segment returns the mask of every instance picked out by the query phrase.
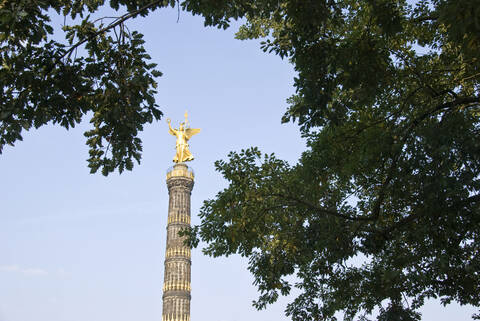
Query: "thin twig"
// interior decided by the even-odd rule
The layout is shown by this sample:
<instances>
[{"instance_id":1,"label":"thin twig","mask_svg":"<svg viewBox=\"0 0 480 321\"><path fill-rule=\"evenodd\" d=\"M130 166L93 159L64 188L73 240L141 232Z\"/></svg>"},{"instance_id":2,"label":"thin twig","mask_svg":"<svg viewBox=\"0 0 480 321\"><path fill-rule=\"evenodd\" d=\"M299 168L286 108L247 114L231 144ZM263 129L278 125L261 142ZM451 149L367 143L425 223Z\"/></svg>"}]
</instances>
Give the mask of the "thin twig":
<instances>
[{"instance_id":1,"label":"thin twig","mask_svg":"<svg viewBox=\"0 0 480 321\"><path fill-rule=\"evenodd\" d=\"M140 13L162 2L164 0L156 0L149 4L148 4L137 10L129 13L122 16L114 22L103 28L97 31L90 36L78 42L70 48L65 53L58 57L55 63L47 70L46 74L50 73L55 65L62 59L68 55L69 57L73 51L84 43L89 41L95 38L99 35L121 24L125 21L136 16Z\"/></svg>"},{"instance_id":2,"label":"thin twig","mask_svg":"<svg viewBox=\"0 0 480 321\"><path fill-rule=\"evenodd\" d=\"M177 2L177 23L179 22L180 14L180 5L179 0L175 1Z\"/></svg>"},{"instance_id":3,"label":"thin twig","mask_svg":"<svg viewBox=\"0 0 480 321\"><path fill-rule=\"evenodd\" d=\"M99 18L93 21L93 23L95 23L99 21L103 21L105 19L118 19L122 17L120 16L121 17L115 16L105 16L100 18Z\"/></svg>"}]
</instances>

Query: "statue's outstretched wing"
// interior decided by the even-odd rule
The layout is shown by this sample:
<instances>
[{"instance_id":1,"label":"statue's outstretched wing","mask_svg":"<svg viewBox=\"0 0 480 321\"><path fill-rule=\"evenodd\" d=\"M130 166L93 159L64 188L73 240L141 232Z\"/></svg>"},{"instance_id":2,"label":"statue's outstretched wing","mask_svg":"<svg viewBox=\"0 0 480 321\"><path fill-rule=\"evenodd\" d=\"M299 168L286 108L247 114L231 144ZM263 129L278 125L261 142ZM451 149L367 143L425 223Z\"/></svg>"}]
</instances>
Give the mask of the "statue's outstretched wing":
<instances>
[{"instance_id":1,"label":"statue's outstretched wing","mask_svg":"<svg viewBox=\"0 0 480 321\"><path fill-rule=\"evenodd\" d=\"M189 128L185 130L185 132L187 140L191 138L193 135L197 134L202 130L199 128Z\"/></svg>"}]
</instances>

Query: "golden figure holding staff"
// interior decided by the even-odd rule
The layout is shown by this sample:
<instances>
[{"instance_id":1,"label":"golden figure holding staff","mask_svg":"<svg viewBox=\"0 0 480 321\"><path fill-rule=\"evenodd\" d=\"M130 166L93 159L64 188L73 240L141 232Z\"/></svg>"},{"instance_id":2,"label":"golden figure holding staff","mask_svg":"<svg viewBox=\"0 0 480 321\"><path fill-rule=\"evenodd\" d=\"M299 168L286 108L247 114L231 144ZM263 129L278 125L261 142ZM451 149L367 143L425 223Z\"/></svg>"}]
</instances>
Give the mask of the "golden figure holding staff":
<instances>
[{"instance_id":1,"label":"golden figure holding staff","mask_svg":"<svg viewBox=\"0 0 480 321\"><path fill-rule=\"evenodd\" d=\"M190 153L189 149L188 140L194 135L200 132L201 129L198 128L196 129L189 128L187 116L189 115L185 111L185 122L180 123L179 128L175 129L171 127L171 122L170 118L167 118L167 122L169 126L169 133L177 138L176 143L176 154L174 158L173 157L173 162L178 163L194 160L194 156Z\"/></svg>"}]
</instances>

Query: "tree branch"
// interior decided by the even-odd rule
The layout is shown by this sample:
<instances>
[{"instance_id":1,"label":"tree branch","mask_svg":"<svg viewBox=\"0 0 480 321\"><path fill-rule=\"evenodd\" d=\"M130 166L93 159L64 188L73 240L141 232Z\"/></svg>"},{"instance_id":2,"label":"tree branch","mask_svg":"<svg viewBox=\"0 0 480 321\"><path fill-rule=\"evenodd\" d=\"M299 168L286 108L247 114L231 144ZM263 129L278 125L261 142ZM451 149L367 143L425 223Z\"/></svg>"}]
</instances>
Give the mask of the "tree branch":
<instances>
[{"instance_id":1,"label":"tree branch","mask_svg":"<svg viewBox=\"0 0 480 321\"><path fill-rule=\"evenodd\" d=\"M420 213L416 213L403 218L394 224L383 230L379 231L386 239L386 236L396 229L406 224L411 222L420 217ZM454 204L452 207L464 206L470 203L476 203L480 202L480 194L477 194L459 202L456 206Z\"/></svg>"},{"instance_id":2,"label":"tree branch","mask_svg":"<svg viewBox=\"0 0 480 321\"><path fill-rule=\"evenodd\" d=\"M411 132L411 129L415 127L426 118L430 115L434 113L442 110L451 108L459 105L476 103L480 103L480 98L476 97L466 97L438 105L433 109L423 114L419 117L413 120L411 124L408 128L407 132ZM394 169L396 168L399 159L401 155L401 148L399 152L394 158L391 165L389 171L388 175L381 187L370 218L373 220L378 218L381 206L385 197L386 193L385 194L386 188L393 178ZM403 224L415 218L416 217L409 216L399 222L399 223ZM403 146L407 140L408 134L403 138L401 146Z\"/></svg>"},{"instance_id":3,"label":"tree branch","mask_svg":"<svg viewBox=\"0 0 480 321\"><path fill-rule=\"evenodd\" d=\"M430 21L434 21L438 19L440 17L437 15L430 15L428 16L424 16L416 18L411 21L415 22L419 22Z\"/></svg>"},{"instance_id":4,"label":"tree branch","mask_svg":"<svg viewBox=\"0 0 480 321\"><path fill-rule=\"evenodd\" d=\"M121 16L116 20L105 27L97 31L90 36L78 42L71 47L64 53L59 57L57 59L55 63L47 70L46 74L49 74L58 63L62 59L66 56L69 55L80 46L85 43L95 38L99 35L121 24L125 21L131 18L135 17L142 12L158 4L163 2L163 0L156 0L134 11Z\"/></svg>"},{"instance_id":5,"label":"tree branch","mask_svg":"<svg viewBox=\"0 0 480 321\"><path fill-rule=\"evenodd\" d=\"M347 215L342 214L336 211L326 209L322 208L302 199L288 195L277 193L278 194L273 194L270 196L274 196L282 198L288 200L296 202L298 204L304 205L310 208L315 211L321 212L328 215L340 218L345 220L356 221L372 221L376 218L371 216L363 217L355 217Z\"/></svg>"},{"instance_id":6,"label":"tree branch","mask_svg":"<svg viewBox=\"0 0 480 321\"><path fill-rule=\"evenodd\" d=\"M445 103L441 104L437 106L431 110L426 112L419 117L413 120L411 126L409 126L408 130L416 126L422 121L429 116L434 113L442 110L451 108L460 105L473 104L477 103L476 104L480 103L480 97L463 97L465 98L461 98Z\"/></svg>"}]
</instances>

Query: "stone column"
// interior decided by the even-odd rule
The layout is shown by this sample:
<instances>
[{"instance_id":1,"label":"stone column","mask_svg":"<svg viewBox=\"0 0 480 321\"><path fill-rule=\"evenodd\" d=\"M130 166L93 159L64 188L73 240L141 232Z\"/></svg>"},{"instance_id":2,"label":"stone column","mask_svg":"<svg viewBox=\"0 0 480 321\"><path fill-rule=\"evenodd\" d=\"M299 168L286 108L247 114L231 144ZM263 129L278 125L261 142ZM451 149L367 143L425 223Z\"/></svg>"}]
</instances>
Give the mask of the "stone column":
<instances>
[{"instance_id":1,"label":"stone column","mask_svg":"<svg viewBox=\"0 0 480 321\"><path fill-rule=\"evenodd\" d=\"M169 207L168 212L167 235L163 292L163 306L162 321L190 321L191 279L191 249L183 244L185 237L178 236L179 230L190 227L190 199L191 193L194 183L194 176L192 171L184 163L179 163L167 172L167 183L169 194Z\"/></svg>"}]
</instances>

